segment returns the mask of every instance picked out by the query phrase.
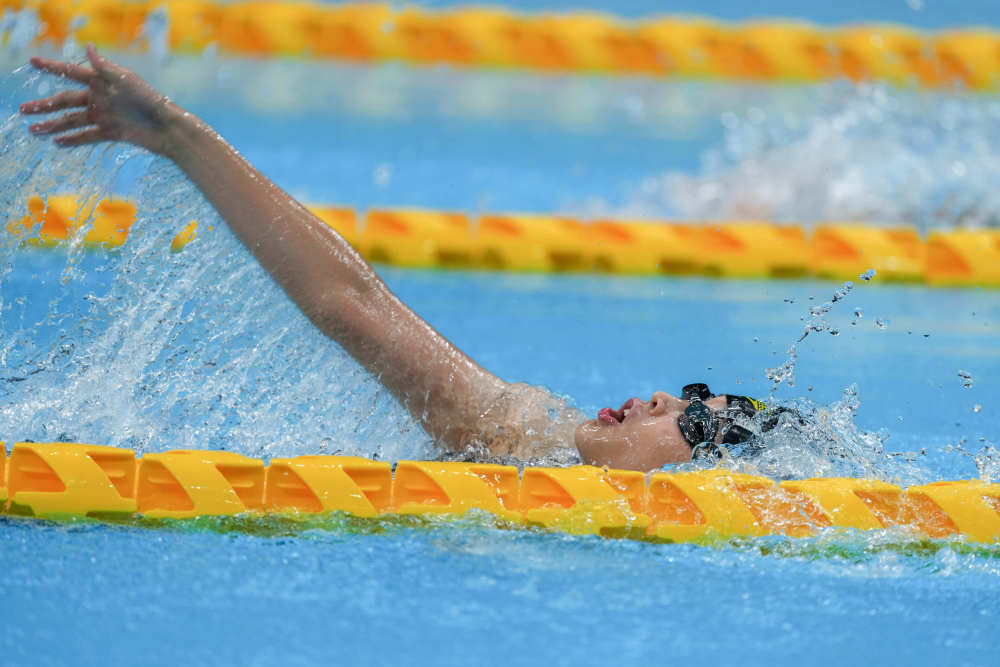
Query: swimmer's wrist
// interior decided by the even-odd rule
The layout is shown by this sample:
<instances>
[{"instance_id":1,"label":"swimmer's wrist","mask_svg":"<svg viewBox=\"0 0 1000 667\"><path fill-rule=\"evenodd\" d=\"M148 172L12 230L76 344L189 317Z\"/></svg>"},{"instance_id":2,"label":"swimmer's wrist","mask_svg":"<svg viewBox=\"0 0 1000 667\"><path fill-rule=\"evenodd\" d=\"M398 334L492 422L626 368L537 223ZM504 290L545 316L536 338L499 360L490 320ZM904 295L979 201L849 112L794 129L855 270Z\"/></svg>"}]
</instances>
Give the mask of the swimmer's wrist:
<instances>
[{"instance_id":1,"label":"swimmer's wrist","mask_svg":"<svg viewBox=\"0 0 1000 667\"><path fill-rule=\"evenodd\" d=\"M203 135L208 126L196 116L186 111L169 100L165 100L162 129L161 144L159 153L175 162L179 162L190 153L191 148L199 133Z\"/></svg>"}]
</instances>

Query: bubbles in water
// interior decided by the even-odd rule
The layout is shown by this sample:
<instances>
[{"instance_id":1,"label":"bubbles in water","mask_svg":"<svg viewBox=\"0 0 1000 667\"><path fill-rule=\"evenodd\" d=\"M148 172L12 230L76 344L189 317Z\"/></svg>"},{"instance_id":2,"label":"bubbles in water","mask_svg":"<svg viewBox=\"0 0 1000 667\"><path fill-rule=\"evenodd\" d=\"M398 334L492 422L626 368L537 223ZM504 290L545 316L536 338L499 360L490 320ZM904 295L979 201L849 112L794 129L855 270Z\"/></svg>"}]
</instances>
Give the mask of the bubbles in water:
<instances>
[{"instance_id":1,"label":"bubbles in water","mask_svg":"<svg viewBox=\"0 0 1000 667\"><path fill-rule=\"evenodd\" d=\"M871 281L876 275L876 271L873 269L869 269L859 275L859 279L866 281Z\"/></svg>"},{"instance_id":2,"label":"bubbles in water","mask_svg":"<svg viewBox=\"0 0 1000 667\"><path fill-rule=\"evenodd\" d=\"M876 318L874 323L877 328L881 330L886 330L889 325L889 318L880 317Z\"/></svg>"},{"instance_id":3,"label":"bubbles in water","mask_svg":"<svg viewBox=\"0 0 1000 667\"><path fill-rule=\"evenodd\" d=\"M961 383L963 387L968 388L972 387L974 383L974 380L970 372L963 370L959 370L957 374L960 379Z\"/></svg>"},{"instance_id":4,"label":"bubbles in water","mask_svg":"<svg viewBox=\"0 0 1000 667\"><path fill-rule=\"evenodd\" d=\"M982 404L975 404L973 407L973 413L977 413L981 412L982 408Z\"/></svg>"}]
</instances>

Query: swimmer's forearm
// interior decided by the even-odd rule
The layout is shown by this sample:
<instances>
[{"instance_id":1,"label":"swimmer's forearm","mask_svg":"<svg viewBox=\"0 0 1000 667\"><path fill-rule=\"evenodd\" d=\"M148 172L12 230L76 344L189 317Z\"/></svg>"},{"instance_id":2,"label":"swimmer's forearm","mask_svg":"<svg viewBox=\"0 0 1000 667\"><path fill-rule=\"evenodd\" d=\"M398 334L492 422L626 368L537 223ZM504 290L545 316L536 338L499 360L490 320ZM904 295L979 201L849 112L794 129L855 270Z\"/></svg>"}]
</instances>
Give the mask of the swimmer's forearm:
<instances>
[{"instance_id":1,"label":"swimmer's forearm","mask_svg":"<svg viewBox=\"0 0 1000 667\"><path fill-rule=\"evenodd\" d=\"M206 124L178 107L132 72L100 56L92 45L87 46L88 65L32 58L34 68L83 84L84 90L67 91L20 105L22 114L68 112L29 127L34 135L53 135L58 146L71 147L107 141L127 141L169 157L188 175L244 244L296 304L325 333L337 341L388 388L436 439L456 448L487 427L482 416L503 392L505 384L475 364L396 298L359 254L341 237L253 167Z\"/></svg>"},{"instance_id":2,"label":"swimmer's forearm","mask_svg":"<svg viewBox=\"0 0 1000 667\"><path fill-rule=\"evenodd\" d=\"M361 278L367 265L347 243L300 204L259 172L207 124L171 103L162 152L179 166L201 191L234 232L289 295L311 317L315 300L323 298L323 284L329 281L332 274L340 278Z\"/></svg>"},{"instance_id":3,"label":"swimmer's forearm","mask_svg":"<svg viewBox=\"0 0 1000 667\"><path fill-rule=\"evenodd\" d=\"M258 171L204 122L170 103L163 153L184 171L273 278L318 328L341 345L394 394L436 439L455 449L465 444L483 414L501 396L506 384L477 365L401 302L356 251L342 237Z\"/></svg>"}]
</instances>

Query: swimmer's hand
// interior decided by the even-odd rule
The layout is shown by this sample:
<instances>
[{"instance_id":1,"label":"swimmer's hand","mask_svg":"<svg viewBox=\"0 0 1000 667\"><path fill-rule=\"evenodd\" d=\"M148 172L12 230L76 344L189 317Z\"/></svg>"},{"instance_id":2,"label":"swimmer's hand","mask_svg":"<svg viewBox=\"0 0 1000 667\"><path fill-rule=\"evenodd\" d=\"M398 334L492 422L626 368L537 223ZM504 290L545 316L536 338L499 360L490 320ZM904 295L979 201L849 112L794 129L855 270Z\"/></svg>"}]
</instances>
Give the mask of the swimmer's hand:
<instances>
[{"instance_id":1,"label":"swimmer's hand","mask_svg":"<svg viewBox=\"0 0 1000 667\"><path fill-rule=\"evenodd\" d=\"M55 135L54 143L65 148L106 141L123 141L138 145L159 154L167 154L168 127L178 108L133 72L110 61L97 53L93 45L87 45L87 55L90 67L38 57L31 58L30 64L40 70L84 84L87 89L63 91L49 97L24 103L19 107L22 114L41 114L73 109L79 109L30 126L29 131L35 135Z\"/></svg>"},{"instance_id":2,"label":"swimmer's hand","mask_svg":"<svg viewBox=\"0 0 1000 667\"><path fill-rule=\"evenodd\" d=\"M66 91L21 106L22 114L36 114L72 110L55 118L31 126L33 135L54 135L58 146L76 146L110 140L131 142L170 159L195 184L245 246L318 329L338 343L387 388L435 440L458 452L479 442L498 447L497 454L512 454L519 442L531 440L525 419L508 425L505 399L507 384L478 365L397 298L367 262L339 234L255 168L206 123L176 106L130 71L99 56L92 46L87 47L89 66L32 58L33 67L86 85L86 90Z\"/></svg>"}]
</instances>

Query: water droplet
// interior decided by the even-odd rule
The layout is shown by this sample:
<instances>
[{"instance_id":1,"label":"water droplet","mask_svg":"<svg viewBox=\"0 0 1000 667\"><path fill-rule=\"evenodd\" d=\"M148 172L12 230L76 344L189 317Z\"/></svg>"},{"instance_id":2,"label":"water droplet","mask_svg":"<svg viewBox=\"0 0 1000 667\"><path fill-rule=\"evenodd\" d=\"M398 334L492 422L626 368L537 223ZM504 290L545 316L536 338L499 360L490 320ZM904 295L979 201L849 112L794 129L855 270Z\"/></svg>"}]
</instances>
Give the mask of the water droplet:
<instances>
[{"instance_id":1,"label":"water droplet","mask_svg":"<svg viewBox=\"0 0 1000 667\"><path fill-rule=\"evenodd\" d=\"M868 269L863 273L859 275L859 279L866 281L871 281L876 275L876 271L873 269Z\"/></svg>"},{"instance_id":2,"label":"water droplet","mask_svg":"<svg viewBox=\"0 0 1000 667\"><path fill-rule=\"evenodd\" d=\"M878 329L882 330L886 330L889 324L889 320L886 318L876 318L875 325Z\"/></svg>"},{"instance_id":3,"label":"water droplet","mask_svg":"<svg viewBox=\"0 0 1000 667\"><path fill-rule=\"evenodd\" d=\"M862 308L858 307L857 306L854 310L854 316L859 319L863 318L863 312Z\"/></svg>"},{"instance_id":4,"label":"water droplet","mask_svg":"<svg viewBox=\"0 0 1000 667\"><path fill-rule=\"evenodd\" d=\"M973 386L974 380L970 372L963 370L959 370L957 374L961 381L963 387L969 388Z\"/></svg>"},{"instance_id":5,"label":"water droplet","mask_svg":"<svg viewBox=\"0 0 1000 667\"><path fill-rule=\"evenodd\" d=\"M787 303L791 304L794 303L794 298L790 297L786 297L782 300L786 303Z\"/></svg>"},{"instance_id":6,"label":"water droplet","mask_svg":"<svg viewBox=\"0 0 1000 667\"><path fill-rule=\"evenodd\" d=\"M973 413L977 413L981 412L982 408L982 404L975 404L973 407Z\"/></svg>"},{"instance_id":7,"label":"water droplet","mask_svg":"<svg viewBox=\"0 0 1000 667\"><path fill-rule=\"evenodd\" d=\"M382 163L374 170L374 183L379 187L386 187L391 183L392 177L392 168L390 165Z\"/></svg>"}]
</instances>

